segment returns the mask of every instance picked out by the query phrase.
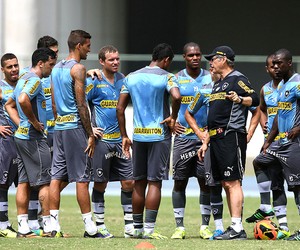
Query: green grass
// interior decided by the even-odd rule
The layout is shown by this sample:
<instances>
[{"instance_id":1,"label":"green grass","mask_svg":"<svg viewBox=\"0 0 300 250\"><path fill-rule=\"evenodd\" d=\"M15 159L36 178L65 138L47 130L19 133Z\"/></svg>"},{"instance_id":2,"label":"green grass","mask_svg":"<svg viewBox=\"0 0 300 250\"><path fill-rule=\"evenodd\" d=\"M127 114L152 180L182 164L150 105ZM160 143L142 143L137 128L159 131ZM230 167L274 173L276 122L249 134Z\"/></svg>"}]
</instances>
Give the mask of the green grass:
<instances>
[{"instance_id":1,"label":"green grass","mask_svg":"<svg viewBox=\"0 0 300 250\"><path fill-rule=\"evenodd\" d=\"M106 225L115 236L113 239L89 239L83 238L83 234L84 228L80 213L75 196L62 196L60 219L63 231L71 235L71 238L60 238L54 239L50 238L30 239L8 239L0 238L0 245L1 249L63 249L135 249L136 245L145 240L131 239L123 239L123 216L119 197L111 196L106 196ZM170 239L164 240L147 240L158 249L241 249L245 250L250 249L252 250L257 249L298 249L299 242L275 241L262 241L254 240L253 235L253 224L243 223L249 239L245 241L215 241L203 240L198 237L199 226L201 218L199 210L198 198L194 197L188 197L185 218L185 224L187 236L186 240L174 240ZM175 228L171 198L165 196L162 200L157 220L156 229L161 233L169 238L172 234ZM299 216L295 205L293 199L288 199L288 220L290 228L293 231L299 228ZM259 198L245 198L244 217L248 217L257 209L259 202ZM16 216L15 197L9 196L10 203L9 217L15 228L17 228ZM226 203L224 204L224 226L227 227L230 221ZM213 219L211 219L210 228L214 229ZM275 224L278 221L274 220Z\"/></svg>"}]
</instances>

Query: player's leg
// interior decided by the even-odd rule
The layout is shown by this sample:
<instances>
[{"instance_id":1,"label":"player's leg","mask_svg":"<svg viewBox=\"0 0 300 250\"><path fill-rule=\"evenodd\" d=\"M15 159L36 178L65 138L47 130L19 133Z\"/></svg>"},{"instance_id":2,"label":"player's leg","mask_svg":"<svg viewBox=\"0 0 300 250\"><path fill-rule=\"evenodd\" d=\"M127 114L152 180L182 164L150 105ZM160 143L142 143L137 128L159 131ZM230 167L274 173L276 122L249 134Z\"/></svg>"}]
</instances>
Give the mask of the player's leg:
<instances>
[{"instance_id":1,"label":"player's leg","mask_svg":"<svg viewBox=\"0 0 300 250\"><path fill-rule=\"evenodd\" d=\"M36 188L31 188L30 191L30 197L28 211L28 223L31 230L33 231L42 229L40 226L38 219L38 215L39 201L38 197L39 193L39 190Z\"/></svg>"},{"instance_id":2,"label":"player's leg","mask_svg":"<svg viewBox=\"0 0 300 250\"><path fill-rule=\"evenodd\" d=\"M208 186L206 185L205 184L205 179L203 178L198 178L198 182L200 187L200 198L199 196L200 211L202 219L202 220L199 233L201 238L206 239L212 238L213 234L209 229L210 216L211 212L210 195L210 190Z\"/></svg>"},{"instance_id":3,"label":"player's leg","mask_svg":"<svg viewBox=\"0 0 300 250\"><path fill-rule=\"evenodd\" d=\"M93 213L98 232L104 237L102 238L110 238L114 237L107 229L104 221L105 217L105 200L104 196L105 190L107 186L107 181L103 182L96 182L94 183L94 187L92 193L92 201L94 209Z\"/></svg>"},{"instance_id":4,"label":"player's leg","mask_svg":"<svg viewBox=\"0 0 300 250\"><path fill-rule=\"evenodd\" d=\"M257 183L258 188L260 196L260 205L258 209L249 217L245 219L246 222L251 223L256 222L254 221L271 218L275 215L272 208L270 195L272 182L271 179L269 172L269 168L273 168L272 167L274 160L267 155L260 153L253 161L253 165L256 177Z\"/></svg>"},{"instance_id":5,"label":"player's leg","mask_svg":"<svg viewBox=\"0 0 300 250\"><path fill-rule=\"evenodd\" d=\"M173 155L172 163L173 165L173 176L174 184L172 192L172 198L173 210L176 226L175 231L171 237L173 239L184 239L185 237L184 217L186 204L186 189L188 182L190 176L196 175L197 155L196 140L191 140L183 138L177 136L174 138Z\"/></svg>"},{"instance_id":6,"label":"player's leg","mask_svg":"<svg viewBox=\"0 0 300 250\"><path fill-rule=\"evenodd\" d=\"M214 229L213 234L210 238L210 240L212 240L217 236L221 235L224 231L223 220L223 205L222 190L222 186L220 182L215 180L213 177L211 165L210 152L210 147L209 147L205 154L204 160L204 164L205 174L206 185L208 185L210 190L210 200L211 210L214 218L215 230Z\"/></svg>"},{"instance_id":7,"label":"player's leg","mask_svg":"<svg viewBox=\"0 0 300 250\"><path fill-rule=\"evenodd\" d=\"M163 236L156 232L154 230L156 222L157 215L161 200L161 193L162 181L148 181L148 188L146 196L145 205L146 210L145 213L145 223L144 228L145 232L143 237L146 238L163 239L167 237Z\"/></svg>"},{"instance_id":8,"label":"player's leg","mask_svg":"<svg viewBox=\"0 0 300 250\"><path fill-rule=\"evenodd\" d=\"M122 180L121 183L121 203L123 211L124 217L124 225L125 223L124 230L124 236L125 238L134 236L133 235L133 231L134 229L133 225L132 208L132 194L134 183L134 181L132 180Z\"/></svg>"},{"instance_id":9,"label":"player's leg","mask_svg":"<svg viewBox=\"0 0 300 250\"><path fill-rule=\"evenodd\" d=\"M268 169L269 171L272 182L271 188L273 196L273 206L274 212L278 222L279 228L277 236L277 239L282 239L286 238L290 236L290 232L288 227L287 218L287 199L284 186L284 176L283 169L281 165L282 164L275 164L270 168Z\"/></svg>"},{"instance_id":10,"label":"player's leg","mask_svg":"<svg viewBox=\"0 0 300 250\"><path fill-rule=\"evenodd\" d=\"M298 214L300 215L300 185L296 185L298 186L294 186L292 190L293 190L294 194L294 198L295 202L296 205L298 210ZM293 234L287 238L286 239L286 240L291 241L300 241L300 229Z\"/></svg>"},{"instance_id":11,"label":"player's leg","mask_svg":"<svg viewBox=\"0 0 300 250\"><path fill-rule=\"evenodd\" d=\"M132 195L133 216L133 223L135 231L135 232L133 237L140 238L142 237L144 231L143 218L145 203L146 197L145 199L145 194L147 186L147 181L146 179L143 179L139 180L135 180L135 183Z\"/></svg>"},{"instance_id":12,"label":"player's leg","mask_svg":"<svg viewBox=\"0 0 300 250\"><path fill-rule=\"evenodd\" d=\"M165 239L166 237L154 231L156 220L161 199L161 194L162 180L168 179L171 139L168 139L163 141L157 142L153 142L148 145L148 158L147 156L148 164L147 178L148 180L148 189L145 202L146 211L145 217L144 238L159 239Z\"/></svg>"},{"instance_id":13,"label":"player's leg","mask_svg":"<svg viewBox=\"0 0 300 250\"><path fill-rule=\"evenodd\" d=\"M188 179L184 180L174 180L174 185L172 193L172 197L173 211L176 225L176 229L172 236L170 237L173 239L184 239L185 237L184 217L186 202L186 194L185 192L188 181Z\"/></svg>"},{"instance_id":14,"label":"player's leg","mask_svg":"<svg viewBox=\"0 0 300 250\"><path fill-rule=\"evenodd\" d=\"M116 153L113 159L109 181L120 181L121 185L121 205L123 210L124 218L124 237L127 238L133 237L134 230L132 212L132 194L134 185L133 174L132 161L123 154L122 147L122 142L111 144L111 146Z\"/></svg>"},{"instance_id":15,"label":"player's leg","mask_svg":"<svg viewBox=\"0 0 300 250\"><path fill-rule=\"evenodd\" d=\"M0 136L0 195L0 237L11 238L16 238L17 235L15 230L12 227L9 221L8 214L9 209L8 208L8 192L9 188L13 182L17 183L17 179L18 167L17 163L18 161L17 157L17 153L13 138L11 137L7 137L5 138Z\"/></svg>"}]
</instances>

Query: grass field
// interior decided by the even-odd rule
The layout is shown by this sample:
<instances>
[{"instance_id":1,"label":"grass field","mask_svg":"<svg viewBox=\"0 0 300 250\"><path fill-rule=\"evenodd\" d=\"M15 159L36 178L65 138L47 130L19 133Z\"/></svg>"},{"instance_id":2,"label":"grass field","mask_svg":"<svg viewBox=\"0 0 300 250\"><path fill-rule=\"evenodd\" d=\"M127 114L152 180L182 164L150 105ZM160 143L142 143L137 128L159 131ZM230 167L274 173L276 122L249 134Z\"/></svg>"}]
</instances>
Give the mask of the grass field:
<instances>
[{"instance_id":1,"label":"grass field","mask_svg":"<svg viewBox=\"0 0 300 250\"><path fill-rule=\"evenodd\" d=\"M8 239L0 238L0 245L1 249L86 249L135 249L135 246L145 240L123 238L123 219L122 210L120 204L120 198L115 196L106 196L106 225L115 236L113 239L89 239L83 238L84 227L76 200L75 196L62 196L60 220L63 231L70 234L71 238L58 238L22 239ZM194 197L188 197L185 218L185 224L187 235L186 240L174 240L170 239L164 240L146 240L159 249L221 249L252 249L273 249L299 249L299 242L275 241L262 241L254 240L252 231L253 229L253 224L242 223L248 235L248 240L244 241L217 241L201 240L198 236L200 217L198 198ZM172 209L171 197L163 197L158 216L156 229L161 233L169 238L172 235L175 225ZM288 220L290 228L293 231L299 228L299 217L293 199L288 199ZM258 198L245 198L244 217L248 216L257 209L259 202ZM17 228L16 215L15 198L12 194L9 198L10 209L9 215L14 227ZM224 226L227 227L230 222L226 203L225 205L224 214ZM213 230L215 226L211 218L210 228Z\"/></svg>"}]
</instances>

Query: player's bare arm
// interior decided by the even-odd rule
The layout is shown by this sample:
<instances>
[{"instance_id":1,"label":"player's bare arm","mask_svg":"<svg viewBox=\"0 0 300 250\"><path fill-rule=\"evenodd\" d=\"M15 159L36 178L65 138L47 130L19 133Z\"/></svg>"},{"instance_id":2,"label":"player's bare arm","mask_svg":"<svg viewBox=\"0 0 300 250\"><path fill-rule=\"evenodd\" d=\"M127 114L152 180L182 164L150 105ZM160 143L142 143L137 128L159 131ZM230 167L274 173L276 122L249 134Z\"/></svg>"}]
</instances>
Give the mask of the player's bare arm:
<instances>
[{"instance_id":1,"label":"player's bare arm","mask_svg":"<svg viewBox=\"0 0 300 250\"><path fill-rule=\"evenodd\" d=\"M74 83L75 89L75 93L78 111L84 128L87 134L88 138L88 143L87 147L85 151L86 152L88 153L89 157L92 157L94 153L95 145L95 139L91 125L91 122L85 96L85 86L86 70L84 66L80 64L75 64L71 71L71 75L74 80L75 84Z\"/></svg>"}]
</instances>

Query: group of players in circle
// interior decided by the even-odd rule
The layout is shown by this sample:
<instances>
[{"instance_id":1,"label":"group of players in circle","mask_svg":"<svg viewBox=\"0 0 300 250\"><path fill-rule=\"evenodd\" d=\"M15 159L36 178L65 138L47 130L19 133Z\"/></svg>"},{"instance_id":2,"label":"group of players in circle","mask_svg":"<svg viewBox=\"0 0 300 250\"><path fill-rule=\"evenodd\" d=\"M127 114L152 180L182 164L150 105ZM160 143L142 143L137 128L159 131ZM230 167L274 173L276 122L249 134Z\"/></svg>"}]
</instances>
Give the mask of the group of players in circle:
<instances>
[{"instance_id":1,"label":"group of players in circle","mask_svg":"<svg viewBox=\"0 0 300 250\"><path fill-rule=\"evenodd\" d=\"M60 192L71 182L76 182L76 194L85 228L83 236L90 238L114 238L104 224L105 204L104 192L109 181L121 181L121 203L124 214L124 238L165 239L164 235L154 230L161 199L162 181L168 178L170 159L172 163L174 186L172 193L172 201L176 227L171 239L184 239L186 235L184 220L186 201L186 188L190 177L197 177L200 189L200 209L202 220L199 232L200 238L215 240L248 239L242 224L243 198L242 183L245 166L247 144L260 122L266 138L262 150L253 162L261 199L260 208L245 221L251 223L276 216L279 226L277 239L300 240L300 232L291 235L287 222L286 211L287 200L284 188L285 179L290 191L294 192L296 204L300 212L300 175L297 166L297 151L299 147L299 119L300 77L293 69L291 52L282 48L266 58L266 69L272 79L261 88L260 95L256 94L247 77L234 69L235 53L229 46L218 46L206 58L210 65L209 71L201 68L202 53L198 44L190 42L183 47L183 56L186 67L174 75L167 71L174 56L171 46L163 43L154 47L150 65L124 76L119 70L120 58L117 48L111 45L103 46L98 53L101 69L86 70L80 61L86 59L91 47L91 35L83 30L72 30L68 38L69 56L57 63L58 42L50 36L41 37L32 56L32 65L20 71L17 57L12 53L6 53L1 58L1 69L5 77L0 83L0 157L0 237L14 238L53 237L67 237L59 224ZM8 189L14 182L17 187L16 195L18 230L14 230L8 219ZM133 130L132 141L127 134L125 110L131 100L133 108ZM222 188L225 191L232 224L225 230L223 224L223 211ZM215 230L209 230L211 213L214 219ZM252 113L250 127L246 129L248 111ZM90 181L94 183L91 199L88 188ZM270 196L271 190L273 195L273 205Z\"/></svg>"}]
</instances>

